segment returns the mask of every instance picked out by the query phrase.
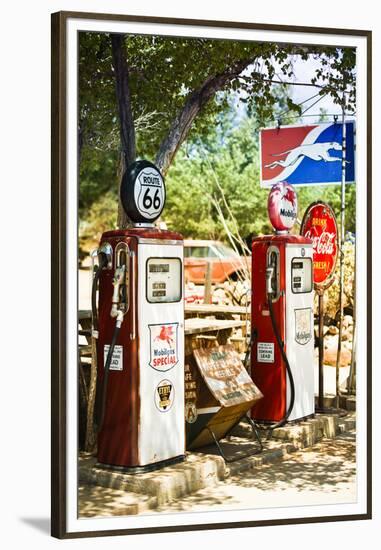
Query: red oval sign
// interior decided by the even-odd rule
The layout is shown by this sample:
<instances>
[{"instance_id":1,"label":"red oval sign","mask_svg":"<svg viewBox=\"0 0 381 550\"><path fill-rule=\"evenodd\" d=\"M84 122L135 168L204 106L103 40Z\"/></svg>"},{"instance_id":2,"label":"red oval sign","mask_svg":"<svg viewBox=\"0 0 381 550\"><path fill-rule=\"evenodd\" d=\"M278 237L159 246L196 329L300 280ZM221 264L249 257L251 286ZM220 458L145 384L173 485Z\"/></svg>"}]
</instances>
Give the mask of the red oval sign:
<instances>
[{"instance_id":1,"label":"red oval sign","mask_svg":"<svg viewBox=\"0 0 381 550\"><path fill-rule=\"evenodd\" d=\"M272 187L269 193L268 200L268 213L270 221L276 231L289 231L293 226L297 217L297 196L293 186L285 182L279 182Z\"/></svg>"},{"instance_id":2,"label":"red oval sign","mask_svg":"<svg viewBox=\"0 0 381 550\"><path fill-rule=\"evenodd\" d=\"M338 233L335 215L330 206L324 202L318 201L310 205L305 212L301 227L300 234L313 240L313 275L314 283L317 288L326 288L332 284L335 267L338 254Z\"/></svg>"}]
</instances>

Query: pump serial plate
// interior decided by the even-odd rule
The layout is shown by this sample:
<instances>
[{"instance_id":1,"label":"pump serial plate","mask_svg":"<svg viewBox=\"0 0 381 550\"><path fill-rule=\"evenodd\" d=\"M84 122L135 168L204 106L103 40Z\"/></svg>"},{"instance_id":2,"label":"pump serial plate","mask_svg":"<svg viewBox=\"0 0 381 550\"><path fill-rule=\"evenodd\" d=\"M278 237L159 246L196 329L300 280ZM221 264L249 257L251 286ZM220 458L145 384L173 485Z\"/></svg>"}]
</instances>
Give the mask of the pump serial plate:
<instances>
[{"instance_id":1,"label":"pump serial plate","mask_svg":"<svg viewBox=\"0 0 381 550\"><path fill-rule=\"evenodd\" d=\"M258 362L267 363L273 363L274 361L274 343L264 342L258 342L257 347L257 360Z\"/></svg>"},{"instance_id":2,"label":"pump serial plate","mask_svg":"<svg viewBox=\"0 0 381 550\"><path fill-rule=\"evenodd\" d=\"M123 346L121 345L115 345L114 349L110 366L110 370L121 371L123 370ZM109 350L110 346L108 345L104 345L104 366L106 363L107 357Z\"/></svg>"}]
</instances>

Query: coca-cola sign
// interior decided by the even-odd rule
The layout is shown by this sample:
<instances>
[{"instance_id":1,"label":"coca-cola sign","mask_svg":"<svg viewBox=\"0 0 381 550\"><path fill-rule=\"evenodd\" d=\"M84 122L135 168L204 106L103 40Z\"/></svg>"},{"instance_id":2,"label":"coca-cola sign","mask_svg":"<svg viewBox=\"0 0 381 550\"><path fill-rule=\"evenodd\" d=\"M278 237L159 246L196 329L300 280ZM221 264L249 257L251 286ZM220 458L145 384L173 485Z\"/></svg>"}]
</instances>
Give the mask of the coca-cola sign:
<instances>
[{"instance_id":1,"label":"coca-cola sign","mask_svg":"<svg viewBox=\"0 0 381 550\"><path fill-rule=\"evenodd\" d=\"M338 252L338 235L336 219L333 211L329 205L320 201L311 204L305 212L300 231L301 235L311 239L313 243L313 276L315 287L320 288L326 288L333 282L333 278Z\"/></svg>"}]
</instances>

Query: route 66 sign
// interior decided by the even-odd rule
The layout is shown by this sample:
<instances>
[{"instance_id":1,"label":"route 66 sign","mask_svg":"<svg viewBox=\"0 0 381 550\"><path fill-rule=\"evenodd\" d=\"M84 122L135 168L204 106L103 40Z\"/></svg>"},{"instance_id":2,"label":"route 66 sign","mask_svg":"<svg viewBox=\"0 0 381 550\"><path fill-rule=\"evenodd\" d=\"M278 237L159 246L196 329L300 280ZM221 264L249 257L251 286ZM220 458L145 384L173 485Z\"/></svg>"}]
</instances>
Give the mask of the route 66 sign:
<instances>
[{"instance_id":1,"label":"route 66 sign","mask_svg":"<svg viewBox=\"0 0 381 550\"><path fill-rule=\"evenodd\" d=\"M166 194L164 180L162 175L155 165L145 160L141 160L135 162L128 167L123 177L121 187L121 201L124 209L127 215L132 221L137 223L146 222L153 222L159 217L164 207Z\"/></svg>"}]
</instances>

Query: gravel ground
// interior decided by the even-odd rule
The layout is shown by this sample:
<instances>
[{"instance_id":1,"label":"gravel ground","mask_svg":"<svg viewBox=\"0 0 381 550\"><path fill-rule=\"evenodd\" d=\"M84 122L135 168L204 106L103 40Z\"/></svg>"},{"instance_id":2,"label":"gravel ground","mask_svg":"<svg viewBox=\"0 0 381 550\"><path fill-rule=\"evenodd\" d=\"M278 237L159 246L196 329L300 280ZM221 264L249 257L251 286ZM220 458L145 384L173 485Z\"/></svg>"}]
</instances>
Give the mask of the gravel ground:
<instances>
[{"instance_id":1,"label":"gravel ground","mask_svg":"<svg viewBox=\"0 0 381 550\"><path fill-rule=\"evenodd\" d=\"M233 509L282 507L287 506L333 504L351 503L356 501L356 436L353 431L339 436L332 440L327 439L309 448L291 454L278 462L261 466L239 475L233 476L215 486L209 487L155 509L150 509L149 499L142 495L94 486L81 486L79 490L79 507L81 516L99 516L126 515L139 513L138 509L145 514L202 511L213 511Z\"/></svg>"},{"instance_id":2,"label":"gravel ground","mask_svg":"<svg viewBox=\"0 0 381 550\"><path fill-rule=\"evenodd\" d=\"M227 509L276 507L306 505L333 504L351 503L356 501L356 437L354 433L349 433L332 440L326 440L308 449L294 453L279 462L261 466L241 475L234 476L214 487L201 490L174 503L168 504L153 512L192 511L206 511L212 507L213 511Z\"/></svg>"}]
</instances>

